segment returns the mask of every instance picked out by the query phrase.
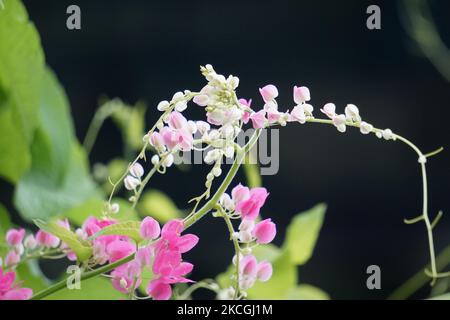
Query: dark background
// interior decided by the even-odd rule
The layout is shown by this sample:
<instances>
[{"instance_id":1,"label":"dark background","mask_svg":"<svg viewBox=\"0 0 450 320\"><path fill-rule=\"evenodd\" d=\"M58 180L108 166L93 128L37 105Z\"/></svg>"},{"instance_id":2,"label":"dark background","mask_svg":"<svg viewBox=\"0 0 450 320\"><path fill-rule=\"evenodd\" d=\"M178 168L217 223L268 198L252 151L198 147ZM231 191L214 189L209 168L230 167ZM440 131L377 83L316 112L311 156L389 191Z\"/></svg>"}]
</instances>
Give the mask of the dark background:
<instances>
[{"instance_id":1,"label":"dark background","mask_svg":"<svg viewBox=\"0 0 450 320\"><path fill-rule=\"evenodd\" d=\"M170 98L175 91L186 89L198 90L205 83L198 70L200 64L211 63L219 73L238 75L241 80L239 95L261 103L257 88L269 83L276 84L280 91L279 103L283 110L292 107L292 85L308 85L312 94L312 103L318 110L325 102L333 101L341 112L348 102L358 105L363 117L376 126L388 128L411 139L426 152L448 143L449 84L420 52L403 29L399 17L401 8L396 1L90 1L29 1L25 4L40 33L48 64L54 69L68 93L78 137L83 138L101 95L121 98L130 103L143 99L148 103L147 124L151 125L158 115L155 106L161 100ZM384 298L429 261L425 227L421 224L410 226L403 224L403 218L417 216L421 211L421 179L416 155L403 144L360 135L357 130L350 130L344 135L329 127L311 124L306 126L293 125L281 131L280 168L278 175L264 177L264 184L271 193L262 215L275 219L280 230L275 243L282 243L285 228L293 215L322 201L330 207L313 257L308 264L300 269L300 282L320 286L334 298ZM188 257L196 266L192 279L212 277L227 267L232 255L232 246L226 239L226 232L221 221L208 218L191 229L201 237L200 244ZM152 185L170 194L180 207L185 207L188 199L203 191L204 169L194 168L189 174L172 169L167 176L156 178ZM433 217L440 208L448 212L449 181L448 150L429 161L430 213ZM92 163L104 162L121 153L120 133L108 122L100 134L91 156ZM448 14L450 9L448 1L431 1L430 5L444 41L450 43ZM71 4L80 5L82 13L82 31L66 30L66 7ZM382 272L382 290L369 291L366 287L366 266L378 264ZM381 7L382 30L369 31L366 27L366 7L374 3ZM444 216L435 233L437 252L450 243L450 217ZM429 290L425 288L417 297L425 297ZM193 116L200 117L198 110Z\"/></svg>"}]
</instances>

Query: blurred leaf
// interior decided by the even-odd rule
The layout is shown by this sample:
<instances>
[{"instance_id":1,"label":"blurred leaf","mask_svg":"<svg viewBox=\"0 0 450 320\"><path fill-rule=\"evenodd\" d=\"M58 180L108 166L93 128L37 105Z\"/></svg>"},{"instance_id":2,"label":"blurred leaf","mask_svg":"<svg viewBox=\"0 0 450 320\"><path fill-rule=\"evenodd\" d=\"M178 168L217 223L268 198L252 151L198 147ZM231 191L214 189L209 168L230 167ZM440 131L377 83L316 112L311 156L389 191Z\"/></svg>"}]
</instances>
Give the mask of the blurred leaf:
<instances>
[{"instance_id":1,"label":"blurred leaf","mask_svg":"<svg viewBox=\"0 0 450 320\"><path fill-rule=\"evenodd\" d=\"M22 287L32 288L33 292L35 293L44 289L49 286L50 283L42 273L38 265L37 260L29 260L18 265L16 269L17 276L19 281L23 281Z\"/></svg>"},{"instance_id":2,"label":"blurred leaf","mask_svg":"<svg viewBox=\"0 0 450 320\"><path fill-rule=\"evenodd\" d=\"M269 299L274 300L285 299L287 293L292 288L297 285L297 270L296 266L292 264L290 255L288 250L278 250L277 254L272 254L271 256L267 257L258 251L259 247L254 250L255 257L257 257L258 261L267 260L271 262L273 267L273 274L270 280L264 282L256 281L254 286L247 291L249 299Z\"/></svg>"},{"instance_id":3,"label":"blurred leaf","mask_svg":"<svg viewBox=\"0 0 450 320\"><path fill-rule=\"evenodd\" d=\"M124 103L118 99L114 99L113 101L117 101L117 103L121 103L123 106L112 114L112 118L119 128L121 130L124 141L124 143L130 147L134 150L140 149L142 146L142 138L144 134L145 126L145 118L146 106L142 103L138 102L135 106L129 106Z\"/></svg>"},{"instance_id":4,"label":"blurred leaf","mask_svg":"<svg viewBox=\"0 0 450 320\"><path fill-rule=\"evenodd\" d=\"M92 236L92 238L96 238L103 235L118 235L127 236L133 239L137 243L143 240L140 235L140 221L127 221L125 222L121 222L110 225L103 228Z\"/></svg>"},{"instance_id":5,"label":"blurred leaf","mask_svg":"<svg viewBox=\"0 0 450 320\"><path fill-rule=\"evenodd\" d=\"M103 183L102 187L105 193L109 195L113 187L108 178L113 182L115 182L119 180L127 169L128 166L128 162L124 160L119 158L115 158L109 162L106 168L107 169L105 183Z\"/></svg>"},{"instance_id":6,"label":"blurred leaf","mask_svg":"<svg viewBox=\"0 0 450 320\"><path fill-rule=\"evenodd\" d=\"M32 156L32 167L22 178L15 189L14 204L24 218L28 220L39 218L45 219L57 215L62 215L71 208L81 205L89 199L100 196L95 185L89 176L87 160L84 151L77 142L73 132L67 100L62 89L53 75L48 69L42 85L43 96L41 102L40 118L43 125L36 130L31 148Z\"/></svg>"},{"instance_id":7,"label":"blurred leaf","mask_svg":"<svg viewBox=\"0 0 450 320\"><path fill-rule=\"evenodd\" d=\"M38 120L40 85L44 68L44 56L41 48L38 34L33 24L29 22L27 13L21 2L16 0L4 0L4 9L0 11L0 175L15 184L30 166L30 155L28 147L32 140L34 131L38 124Z\"/></svg>"},{"instance_id":8,"label":"blurred leaf","mask_svg":"<svg viewBox=\"0 0 450 320\"><path fill-rule=\"evenodd\" d=\"M101 218L103 210L104 210L105 200L100 199L96 198L91 198L80 206L72 208L63 215L66 217L73 223L79 226L81 226L86 219L90 216ZM135 210L131 208L131 204L127 201L123 199L119 198L113 198L112 202L119 204L120 208L119 212L112 217L118 221L123 221L134 220L138 222L139 218Z\"/></svg>"},{"instance_id":9,"label":"blurred leaf","mask_svg":"<svg viewBox=\"0 0 450 320\"><path fill-rule=\"evenodd\" d=\"M9 219L9 214L6 208L0 202L0 257L4 257L7 253L8 247L5 242L5 238L7 230L11 227L10 218Z\"/></svg>"},{"instance_id":10,"label":"blurred leaf","mask_svg":"<svg viewBox=\"0 0 450 320\"><path fill-rule=\"evenodd\" d=\"M302 284L294 288L289 291L286 297L286 299L291 300L328 300L330 299L327 293L325 292L321 289L317 287L310 285L306 284Z\"/></svg>"},{"instance_id":11,"label":"blurred leaf","mask_svg":"<svg viewBox=\"0 0 450 320\"><path fill-rule=\"evenodd\" d=\"M150 216L162 223L164 223L172 219L179 218L180 216L180 211L172 200L164 193L156 189L152 189L144 193L140 201L137 206L139 212L141 216Z\"/></svg>"},{"instance_id":12,"label":"blurred leaf","mask_svg":"<svg viewBox=\"0 0 450 320\"><path fill-rule=\"evenodd\" d=\"M262 178L261 178L259 165L257 163L253 163L255 162L254 156L253 158L251 151L250 153L248 153L245 160L243 164L244 172L246 177L247 185L248 187L253 188L262 186Z\"/></svg>"},{"instance_id":13,"label":"blurred leaf","mask_svg":"<svg viewBox=\"0 0 450 320\"><path fill-rule=\"evenodd\" d=\"M126 298L126 296L113 288L111 282L105 278L97 277L96 277L81 281L81 289L76 289L70 290L67 288L54 293L43 299L45 300L121 300Z\"/></svg>"},{"instance_id":14,"label":"blurred leaf","mask_svg":"<svg viewBox=\"0 0 450 320\"><path fill-rule=\"evenodd\" d=\"M437 296L434 297L429 299L430 300L450 300L450 293L445 293L447 294L444 294Z\"/></svg>"},{"instance_id":15,"label":"blurred leaf","mask_svg":"<svg viewBox=\"0 0 450 320\"><path fill-rule=\"evenodd\" d=\"M287 229L286 238L282 247L286 250L289 251L291 260L294 264L301 265L305 264L310 258L312 254L322 226L326 209L326 204L319 204L307 211L296 215L292 220Z\"/></svg>"},{"instance_id":16,"label":"blurred leaf","mask_svg":"<svg viewBox=\"0 0 450 320\"><path fill-rule=\"evenodd\" d=\"M70 249L75 253L79 261L85 261L90 258L92 254L92 250L91 246L89 242L80 240L75 233L61 226L55 221L46 222L35 218L34 222L38 227L46 232L50 233L57 237L67 244Z\"/></svg>"}]
</instances>

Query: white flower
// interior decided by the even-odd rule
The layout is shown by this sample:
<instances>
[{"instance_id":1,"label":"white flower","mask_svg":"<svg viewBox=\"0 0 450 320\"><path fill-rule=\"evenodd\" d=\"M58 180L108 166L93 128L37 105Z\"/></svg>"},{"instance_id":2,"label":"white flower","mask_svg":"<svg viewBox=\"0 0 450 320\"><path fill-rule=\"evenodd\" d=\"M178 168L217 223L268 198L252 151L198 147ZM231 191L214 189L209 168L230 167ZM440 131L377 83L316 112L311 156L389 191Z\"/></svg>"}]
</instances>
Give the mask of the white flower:
<instances>
[{"instance_id":1,"label":"white flower","mask_svg":"<svg viewBox=\"0 0 450 320\"><path fill-rule=\"evenodd\" d=\"M346 119L345 115L341 114L339 115L337 115L332 118L333 123L339 132L343 132L342 133L346 131Z\"/></svg>"},{"instance_id":2,"label":"white flower","mask_svg":"<svg viewBox=\"0 0 450 320\"><path fill-rule=\"evenodd\" d=\"M233 158L235 149L234 148L233 146L227 146L224 151L224 153L225 157L229 158Z\"/></svg>"},{"instance_id":3,"label":"white flower","mask_svg":"<svg viewBox=\"0 0 450 320\"><path fill-rule=\"evenodd\" d=\"M183 92L177 92L173 95L172 100L173 101L178 100L184 97L184 96Z\"/></svg>"},{"instance_id":4,"label":"white flower","mask_svg":"<svg viewBox=\"0 0 450 320\"><path fill-rule=\"evenodd\" d=\"M336 114L335 112L336 108L335 104L331 103L328 103L324 105L325 106L321 109L321 112L328 116L331 120Z\"/></svg>"},{"instance_id":5,"label":"white flower","mask_svg":"<svg viewBox=\"0 0 450 320\"><path fill-rule=\"evenodd\" d=\"M253 220L247 219L243 219L240 225L239 226L239 230L242 231L247 231L251 232L254 229L255 223Z\"/></svg>"},{"instance_id":6,"label":"white flower","mask_svg":"<svg viewBox=\"0 0 450 320\"><path fill-rule=\"evenodd\" d=\"M169 154L164 160L162 164L163 166L168 167L172 166L172 165L174 162L174 156L171 154Z\"/></svg>"},{"instance_id":7,"label":"white flower","mask_svg":"<svg viewBox=\"0 0 450 320\"><path fill-rule=\"evenodd\" d=\"M391 129L385 129L380 133L382 133L382 137L386 140L389 140L394 139L394 135Z\"/></svg>"},{"instance_id":8,"label":"white flower","mask_svg":"<svg viewBox=\"0 0 450 320\"><path fill-rule=\"evenodd\" d=\"M187 123L189 131L191 134L195 134L197 130L197 127L196 122L195 122L191 120L190 119Z\"/></svg>"},{"instance_id":9,"label":"white flower","mask_svg":"<svg viewBox=\"0 0 450 320\"><path fill-rule=\"evenodd\" d=\"M373 125L372 125L368 123L363 121L362 123L361 121L360 128L360 132L363 134L369 134L373 129Z\"/></svg>"},{"instance_id":10,"label":"white flower","mask_svg":"<svg viewBox=\"0 0 450 320\"><path fill-rule=\"evenodd\" d=\"M359 110L356 105L352 104L348 104L345 108L345 112L346 118L348 121L360 122L361 120L361 118L359 114Z\"/></svg>"},{"instance_id":11,"label":"white flower","mask_svg":"<svg viewBox=\"0 0 450 320\"><path fill-rule=\"evenodd\" d=\"M235 89L239 86L239 78L234 76L230 75L227 80L228 85L234 90Z\"/></svg>"},{"instance_id":12,"label":"white flower","mask_svg":"<svg viewBox=\"0 0 450 320\"><path fill-rule=\"evenodd\" d=\"M290 120L293 121L298 121L299 123L304 124L306 121L306 117L303 105L296 105L292 110L290 114Z\"/></svg>"},{"instance_id":13,"label":"white flower","mask_svg":"<svg viewBox=\"0 0 450 320\"><path fill-rule=\"evenodd\" d=\"M115 214L119 212L120 208L119 204L118 203L114 203L110 205L109 209L110 213Z\"/></svg>"},{"instance_id":14,"label":"white flower","mask_svg":"<svg viewBox=\"0 0 450 320\"><path fill-rule=\"evenodd\" d=\"M133 164L129 170L130 174L135 177L137 178L141 178L142 177L144 173L144 169L143 169L142 165L136 162L137 163Z\"/></svg>"},{"instance_id":15,"label":"white flower","mask_svg":"<svg viewBox=\"0 0 450 320\"><path fill-rule=\"evenodd\" d=\"M247 243L252 241L253 239L251 231L245 230L241 230L239 233L239 238L240 242Z\"/></svg>"},{"instance_id":16,"label":"white flower","mask_svg":"<svg viewBox=\"0 0 450 320\"><path fill-rule=\"evenodd\" d=\"M187 105L186 101L181 101L176 103L174 109L175 107L175 110L179 112L183 112L185 109L186 111Z\"/></svg>"},{"instance_id":17,"label":"white flower","mask_svg":"<svg viewBox=\"0 0 450 320\"><path fill-rule=\"evenodd\" d=\"M308 116L312 116L312 113L314 109L312 105L308 104L303 104L304 110L306 115Z\"/></svg>"},{"instance_id":18,"label":"white flower","mask_svg":"<svg viewBox=\"0 0 450 320\"><path fill-rule=\"evenodd\" d=\"M202 106L203 107L208 105L209 99L208 95L204 94L199 94L201 95L198 95L193 98L193 102L197 104L198 106Z\"/></svg>"},{"instance_id":19,"label":"white flower","mask_svg":"<svg viewBox=\"0 0 450 320\"><path fill-rule=\"evenodd\" d=\"M124 185L127 190L135 190L137 186L141 183L140 180L130 175L128 175L124 180Z\"/></svg>"},{"instance_id":20,"label":"white flower","mask_svg":"<svg viewBox=\"0 0 450 320\"><path fill-rule=\"evenodd\" d=\"M159 163L160 159L158 155L154 154L156 155L153 155L151 159L151 163L155 166Z\"/></svg>"},{"instance_id":21,"label":"white flower","mask_svg":"<svg viewBox=\"0 0 450 320\"><path fill-rule=\"evenodd\" d=\"M224 193L220 198L219 202L225 209L230 211L234 210L235 206L234 202L231 198L227 193Z\"/></svg>"},{"instance_id":22,"label":"white flower","mask_svg":"<svg viewBox=\"0 0 450 320\"><path fill-rule=\"evenodd\" d=\"M375 133L376 137L377 137L381 139L382 137L382 131L378 131Z\"/></svg>"},{"instance_id":23,"label":"white flower","mask_svg":"<svg viewBox=\"0 0 450 320\"><path fill-rule=\"evenodd\" d=\"M210 164L218 160L222 155L222 151L218 149L215 149L208 151L204 159L204 161L208 164Z\"/></svg>"},{"instance_id":24,"label":"white flower","mask_svg":"<svg viewBox=\"0 0 450 320\"><path fill-rule=\"evenodd\" d=\"M196 121L196 125L197 129L202 135L206 132L210 130L210 124L204 121Z\"/></svg>"},{"instance_id":25,"label":"white flower","mask_svg":"<svg viewBox=\"0 0 450 320\"><path fill-rule=\"evenodd\" d=\"M157 105L157 109L160 111L166 111L170 105L170 103L168 101L164 100L158 103L160 104Z\"/></svg>"}]
</instances>

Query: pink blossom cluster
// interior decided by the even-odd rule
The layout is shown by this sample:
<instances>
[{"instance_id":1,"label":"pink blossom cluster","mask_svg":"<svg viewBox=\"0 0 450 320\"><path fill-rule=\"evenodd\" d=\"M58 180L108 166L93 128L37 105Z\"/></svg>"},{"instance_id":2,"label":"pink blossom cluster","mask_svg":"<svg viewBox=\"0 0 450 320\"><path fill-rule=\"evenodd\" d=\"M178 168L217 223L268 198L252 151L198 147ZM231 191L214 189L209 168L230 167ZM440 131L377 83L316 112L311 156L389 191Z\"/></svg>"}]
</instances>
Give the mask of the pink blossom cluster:
<instances>
[{"instance_id":1,"label":"pink blossom cluster","mask_svg":"<svg viewBox=\"0 0 450 320\"><path fill-rule=\"evenodd\" d=\"M28 288L21 288L19 284L15 284L16 275L14 271L10 271L6 272L0 267L0 300L28 300L32 295L32 290Z\"/></svg>"},{"instance_id":2,"label":"pink blossom cluster","mask_svg":"<svg viewBox=\"0 0 450 320\"><path fill-rule=\"evenodd\" d=\"M149 283L146 290L148 295L156 300L165 300L170 298L172 294L171 285L177 283L192 281L184 277L193 270L193 265L182 260L182 254L192 249L198 243L198 237L192 234L180 235L184 228L182 220L175 219L168 222L161 229L158 222L151 217L147 217L141 222L140 233L142 238L152 243L138 248L127 236L111 235L103 235L96 237L93 241L94 254L93 258L96 263L103 264L107 262L112 263L135 253L135 259L116 268L111 273L113 287L122 293L129 293L139 287L142 281L142 272L148 268L153 272L153 278ZM83 225L82 230L90 237L108 225L116 223L112 220L101 220L91 217Z\"/></svg>"}]
</instances>

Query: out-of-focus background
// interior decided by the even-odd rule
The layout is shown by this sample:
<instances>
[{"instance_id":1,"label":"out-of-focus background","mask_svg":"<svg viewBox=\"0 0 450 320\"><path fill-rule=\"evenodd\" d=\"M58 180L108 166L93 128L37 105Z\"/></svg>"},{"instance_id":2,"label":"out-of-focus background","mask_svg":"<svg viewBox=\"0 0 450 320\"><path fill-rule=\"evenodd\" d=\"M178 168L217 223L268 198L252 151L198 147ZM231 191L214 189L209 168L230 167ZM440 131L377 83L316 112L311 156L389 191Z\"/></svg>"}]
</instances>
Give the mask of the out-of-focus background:
<instances>
[{"instance_id":1,"label":"out-of-focus background","mask_svg":"<svg viewBox=\"0 0 450 320\"><path fill-rule=\"evenodd\" d=\"M388 128L411 139L426 152L448 145L450 86L450 56L444 44L450 45L450 3L446 1L417 1L253 1L26 1L25 5L40 34L47 61L65 88L70 101L78 138L83 139L101 96L118 97L131 104L141 99L148 105L147 124L152 124L157 118L156 104L182 89L199 90L204 84L198 65L211 63L219 73L238 75L240 79L239 95L261 105L258 88L269 83L277 85L280 92L279 103L283 111L292 107L292 85L307 85L311 91L313 104L317 110L326 102L334 102L341 112L347 103L357 104L363 117L376 126ZM421 224L406 226L402 218L417 216L421 210L421 181L416 155L403 144L364 136L354 129L340 135L333 127L312 125L290 125L280 132L280 168L277 175L263 177L264 186L271 192L262 214L277 221L279 233L275 242L282 243L285 228L293 215L322 201L328 204L324 225L312 260L300 269L300 281L321 287L336 299L362 298L367 299L385 298L404 281L422 268L429 259L425 228ZM233 253L222 222L208 218L192 228L202 240L187 258L196 264L192 279L212 277L226 268ZM446 151L429 160L430 215L434 216L441 208L445 216L435 230L436 248L438 252L450 244L449 189L449 157ZM205 168L194 166L188 173L175 169L164 176L156 177L152 185L168 193L180 207L185 207L188 199L202 192ZM104 162L122 152L120 133L110 121L101 130L90 157L91 163ZM72 32L66 28L66 7L76 3L82 11L82 30ZM369 291L366 286L366 267L372 264L380 265L382 274L382 289ZM368 30L366 9L371 3L381 7L381 30ZM12 191L2 182L2 200L11 198ZM194 107L186 113L194 118L201 118L201 112ZM416 297L425 297L430 288L424 288ZM422 16L431 17L434 24L427 23Z\"/></svg>"}]
</instances>

